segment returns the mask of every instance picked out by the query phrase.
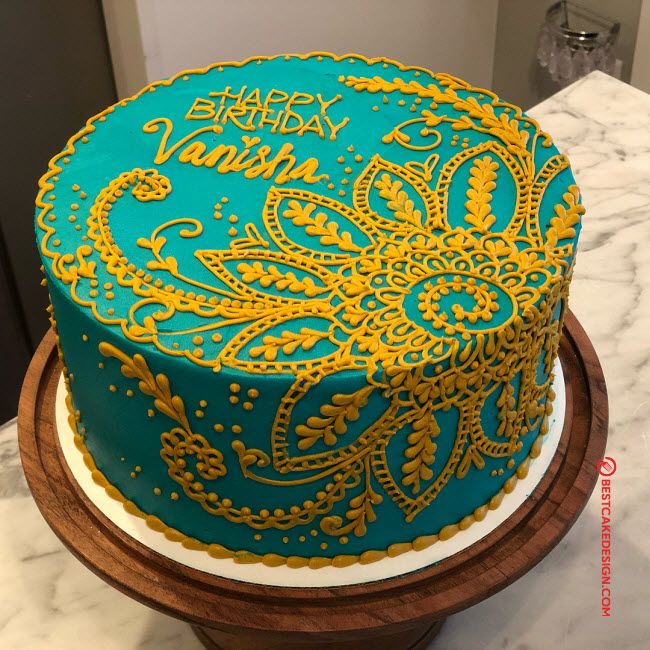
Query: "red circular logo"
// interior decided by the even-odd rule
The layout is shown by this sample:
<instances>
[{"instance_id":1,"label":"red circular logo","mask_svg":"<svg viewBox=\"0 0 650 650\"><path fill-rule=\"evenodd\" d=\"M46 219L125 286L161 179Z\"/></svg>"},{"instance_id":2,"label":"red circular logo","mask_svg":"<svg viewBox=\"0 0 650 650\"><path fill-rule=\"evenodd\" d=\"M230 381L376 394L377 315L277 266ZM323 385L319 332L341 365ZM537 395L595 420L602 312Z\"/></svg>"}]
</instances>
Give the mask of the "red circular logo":
<instances>
[{"instance_id":1,"label":"red circular logo","mask_svg":"<svg viewBox=\"0 0 650 650\"><path fill-rule=\"evenodd\" d=\"M614 459L610 457L605 457L597 462L597 469L600 475L605 477L609 477L613 475L616 471L617 467L616 463Z\"/></svg>"}]
</instances>

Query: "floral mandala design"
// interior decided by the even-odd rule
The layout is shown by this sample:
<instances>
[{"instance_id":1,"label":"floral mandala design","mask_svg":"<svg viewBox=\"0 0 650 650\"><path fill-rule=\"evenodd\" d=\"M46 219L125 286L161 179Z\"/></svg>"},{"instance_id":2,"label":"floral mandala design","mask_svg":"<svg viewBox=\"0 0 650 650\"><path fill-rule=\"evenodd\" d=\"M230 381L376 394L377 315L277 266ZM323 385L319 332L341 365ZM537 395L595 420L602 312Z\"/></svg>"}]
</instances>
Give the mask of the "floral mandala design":
<instances>
[{"instance_id":1,"label":"floral mandala design","mask_svg":"<svg viewBox=\"0 0 650 650\"><path fill-rule=\"evenodd\" d=\"M263 212L264 233L249 224L245 236L224 250L196 250L195 257L221 281L214 287L183 276L174 257L163 255L166 228L177 227L182 238L199 237L203 227L197 219L182 218L167 222L137 244L153 254L146 270L134 268L112 238L108 210L128 189L138 201L163 200L171 190L170 181L155 170L127 171L102 190L91 211L89 235L110 273L140 298L125 320L100 315L94 302L75 291L83 278L95 277L89 244L54 262L61 278L71 286L74 299L91 307L99 321L120 324L129 339L153 343L164 351L216 370L226 366L252 373L287 373L294 382L278 405L268 451L247 447L240 439L231 443L246 478L272 485L296 485L329 480L310 500L274 514L252 512L183 479L189 457L214 458L216 470L203 478L216 481L227 472L222 455L189 429L180 398L175 402L167 384L166 397L182 427L176 435L166 434L164 453L171 477L209 512L259 528L287 528L321 517L321 528L330 535L363 534L383 496L372 486L371 475L410 521L434 500L453 475L462 480L472 466L483 469L486 457L508 458L521 449L520 438L539 427L545 415L562 320L554 317L556 306L566 298L573 252L571 242L582 211L576 186L570 186L543 236L538 214L544 187L567 163L563 156L552 156L533 177L504 146L492 141L463 150L443 166L433 186L412 166L400 166L375 155L354 183L351 206L306 190L274 187L269 190ZM208 332L236 324L241 328L212 359L169 348L160 324L169 324L177 312L196 316L200 324L194 331ZM341 373L366 377L354 393L332 393L311 416L295 422L295 408L326 379ZM518 188L513 217L501 233L489 231L496 221L491 203L499 168L509 170ZM464 225L450 226L448 213L449 187L455 171L468 164ZM439 461L437 412L454 407L460 414L452 449ZM496 391L499 424L494 437L484 433L480 414L487 398ZM157 383L140 356L134 363L107 349L129 367L130 377L146 377L154 398ZM197 288L197 294L156 283L148 271L161 270ZM387 447L396 435L408 442L399 466L388 462ZM352 490L345 517L325 515ZM374 399L370 423L354 433L354 423L365 417ZM546 379L537 384L540 357Z\"/></svg>"}]
</instances>

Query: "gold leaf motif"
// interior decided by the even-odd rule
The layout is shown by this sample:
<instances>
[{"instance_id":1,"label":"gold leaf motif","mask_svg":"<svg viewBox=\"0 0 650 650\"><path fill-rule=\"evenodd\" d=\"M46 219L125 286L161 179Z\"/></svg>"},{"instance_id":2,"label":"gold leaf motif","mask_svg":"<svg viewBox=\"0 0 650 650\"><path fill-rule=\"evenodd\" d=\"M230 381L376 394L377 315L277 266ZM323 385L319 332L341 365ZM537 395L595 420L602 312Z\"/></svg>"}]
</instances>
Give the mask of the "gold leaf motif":
<instances>
[{"instance_id":1,"label":"gold leaf motif","mask_svg":"<svg viewBox=\"0 0 650 650\"><path fill-rule=\"evenodd\" d=\"M507 382L504 386L497 400L496 405L499 410L499 424L495 435L510 438L514 431L514 422L517 416L516 403L514 396L515 391L513 385Z\"/></svg>"},{"instance_id":2,"label":"gold leaf motif","mask_svg":"<svg viewBox=\"0 0 650 650\"><path fill-rule=\"evenodd\" d=\"M260 261L256 261L251 264L242 262L237 267L237 271L242 274L242 280L248 284L258 281L263 288L268 288L273 285L279 291L287 290L293 293L303 293L309 297L314 297L324 290L317 288L313 280L307 276L299 280L293 272L282 272L274 265L268 265L266 268Z\"/></svg>"},{"instance_id":3,"label":"gold leaf motif","mask_svg":"<svg viewBox=\"0 0 650 650\"><path fill-rule=\"evenodd\" d=\"M400 180L391 181L390 174L384 173L374 184L375 188L379 190L379 196L387 201L387 206L393 213L398 220L405 221L417 226L421 226L422 218L421 211L414 208L414 202L402 188L403 184Z\"/></svg>"},{"instance_id":4,"label":"gold leaf motif","mask_svg":"<svg viewBox=\"0 0 650 650\"><path fill-rule=\"evenodd\" d=\"M346 231L339 232L339 225L335 222L327 219L327 215L323 212L318 212L312 217L317 205L310 203L304 205L296 200L289 200L287 209L283 212L283 216L291 220L294 225L304 227L307 234L319 237L319 241L322 245L327 246L336 245L341 251L348 252L358 252L362 249L352 242L351 234Z\"/></svg>"},{"instance_id":5,"label":"gold leaf motif","mask_svg":"<svg viewBox=\"0 0 650 650\"><path fill-rule=\"evenodd\" d=\"M154 376L143 356L139 354L130 357L111 344L100 341L99 350L102 355L118 359L121 363L121 372L126 378L138 379L139 390L144 394L153 398L156 409L180 425L167 432L161 433L161 456L168 466L169 475L182 486L186 494L193 498L199 491L195 483L187 478L187 458L196 457L196 471L202 478L213 480L226 474L227 469L223 461L223 453L212 447L204 436L193 432L187 419L184 402L180 396L172 394L170 384L166 375L158 374Z\"/></svg>"},{"instance_id":6,"label":"gold leaf motif","mask_svg":"<svg viewBox=\"0 0 650 650\"><path fill-rule=\"evenodd\" d=\"M347 432L347 423L359 419L360 411L367 403L368 399L374 388L373 386L366 386L352 393L348 394L336 394L332 396L331 403L323 405L319 409L322 417L310 416L305 424L299 424L296 428L297 435L303 437L298 443L298 448L302 450L308 449L321 439L329 447L336 444L339 436Z\"/></svg>"},{"instance_id":7,"label":"gold leaf motif","mask_svg":"<svg viewBox=\"0 0 650 650\"><path fill-rule=\"evenodd\" d=\"M412 493L416 494L421 491L421 481L428 481L434 476L431 467L434 463L437 446L433 439L440 435L440 429L429 407L419 410L417 418L411 424L413 431L408 435L407 440L409 445L403 453L409 460L402 465L403 476L402 481L403 485L411 488Z\"/></svg>"},{"instance_id":8,"label":"gold leaf motif","mask_svg":"<svg viewBox=\"0 0 650 650\"><path fill-rule=\"evenodd\" d=\"M344 515L349 522L345 525L341 516L329 516L322 519L320 524L322 531L331 536L341 536L353 532L355 536L360 537L364 536L366 532L366 524L376 520L376 515L372 506L382 504L383 498L372 487L370 480L370 470L368 461L365 461L365 474L366 480L365 489L359 494L351 498L349 502L349 508Z\"/></svg>"},{"instance_id":9,"label":"gold leaf motif","mask_svg":"<svg viewBox=\"0 0 650 650\"><path fill-rule=\"evenodd\" d=\"M274 361L277 357L277 355L280 350L286 355L291 355L299 348L305 350L309 350L321 340L328 337L328 333L302 327L298 333L285 330L279 337L267 335L262 338L263 345L251 348L250 351L250 356L254 358L264 356L265 361Z\"/></svg>"},{"instance_id":10,"label":"gold leaf motif","mask_svg":"<svg viewBox=\"0 0 650 650\"><path fill-rule=\"evenodd\" d=\"M563 199L567 207L560 204L555 206L555 212L556 216L551 219L550 223L550 227L547 233L547 244L551 247L555 246L560 239L573 238L577 235L574 226L580 222L581 215L585 212L585 207L579 204L579 190L577 186L573 185L569 187L569 191L563 194Z\"/></svg>"},{"instance_id":11,"label":"gold leaf motif","mask_svg":"<svg viewBox=\"0 0 650 650\"><path fill-rule=\"evenodd\" d=\"M383 159L375 154L357 180L353 195L353 204L358 213L364 215L372 227L391 232L398 231L406 226L418 231L422 228L422 219L433 222L440 218L436 197L425 181L424 176L416 172L409 166L400 166ZM423 165L436 165L436 157L431 155ZM378 206L374 206L378 198L385 202ZM422 236L430 237L429 233L422 230ZM390 241L393 245L400 242Z\"/></svg>"},{"instance_id":12,"label":"gold leaf motif","mask_svg":"<svg viewBox=\"0 0 650 650\"><path fill-rule=\"evenodd\" d=\"M496 221L496 217L491 212L491 208L492 192L496 187L497 171L499 167L498 163L488 156L481 158L475 159L470 170L469 188L466 193L468 200L465 204L468 213L465 217L466 222L483 232L487 232Z\"/></svg>"}]
</instances>

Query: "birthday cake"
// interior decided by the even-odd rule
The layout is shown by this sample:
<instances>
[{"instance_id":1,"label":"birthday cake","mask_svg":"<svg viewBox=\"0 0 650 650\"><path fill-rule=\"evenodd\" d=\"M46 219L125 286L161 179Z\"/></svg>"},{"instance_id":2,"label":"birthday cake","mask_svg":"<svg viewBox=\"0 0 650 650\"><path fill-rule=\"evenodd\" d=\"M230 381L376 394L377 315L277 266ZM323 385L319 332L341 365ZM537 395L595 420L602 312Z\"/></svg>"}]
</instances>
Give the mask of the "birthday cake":
<instances>
[{"instance_id":1,"label":"birthday cake","mask_svg":"<svg viewBox=\"0 0 650 650\"><path fill-rule=\"evenodd\" d=\"M452 76L381 59L313 53L216 64L154 83L92 118L50 162L37 199L36 226L64 373L75 441L96 481L128 510L173 541L221 559L314 568L370 562L440 543L483 519L524 476L540 448L554 397L551 384L583 207L567 161L533 119L495 95Z\"/></svg>"}]
</instances>

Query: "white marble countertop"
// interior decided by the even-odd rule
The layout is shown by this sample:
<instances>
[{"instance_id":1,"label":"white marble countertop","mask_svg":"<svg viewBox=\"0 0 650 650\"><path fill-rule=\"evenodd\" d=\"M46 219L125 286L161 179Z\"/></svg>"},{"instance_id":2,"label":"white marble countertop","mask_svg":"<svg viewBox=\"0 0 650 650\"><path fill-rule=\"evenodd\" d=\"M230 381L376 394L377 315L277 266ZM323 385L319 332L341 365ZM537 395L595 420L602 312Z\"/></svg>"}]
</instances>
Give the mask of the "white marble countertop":
<instances>
[{"instance_id":1,"label":"white marble countertop","mask_svg":"<svg viewBox=\"0 0 650 650\"><path fill-rule=\"evenodd\" d=\"M650 101L650 96L597 71L529 111L553 137L559 148L569 155L587 207L569 304L591 338L603 366L610 397L610 428L608 452L619 465L613 480L613 606L611 619L600 616L600 509L598 487L581 518L554 551L519 581L482 603L449 619L433 647L448 650L532 650L545 649L638 650L650 648L650 617L646 611L650 596ZM106 585L66 551L39 514L27 488L18 456L15 421L0 429L0 633L1 649L127 650L140 648L201 650L188 625L144 607Z\"/></svg>"}]
</instances>

